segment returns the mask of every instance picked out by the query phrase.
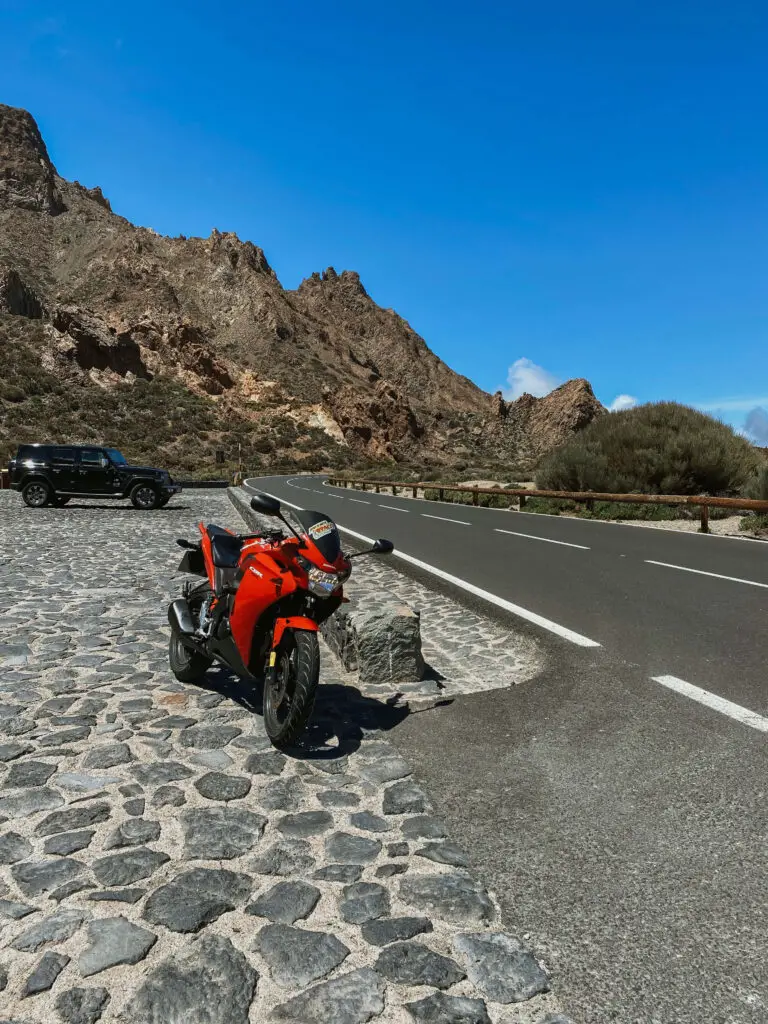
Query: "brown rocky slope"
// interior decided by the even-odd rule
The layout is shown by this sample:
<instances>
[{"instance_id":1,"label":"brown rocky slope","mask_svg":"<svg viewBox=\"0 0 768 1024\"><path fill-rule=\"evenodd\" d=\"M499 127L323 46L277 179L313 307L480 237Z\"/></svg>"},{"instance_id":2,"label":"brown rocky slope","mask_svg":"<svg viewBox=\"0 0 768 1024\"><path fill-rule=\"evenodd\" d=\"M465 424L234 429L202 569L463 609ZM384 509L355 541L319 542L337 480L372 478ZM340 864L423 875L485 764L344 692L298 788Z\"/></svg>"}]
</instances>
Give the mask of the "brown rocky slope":
<instances>
[{"instance_id":1,"label":"brown rocky slope","mask_svg":"<svg viewBox=\"0 0 768 1024\"><path fill-rule=\"evenodd\" d=\"M313 274L294 291L284 290L259 247L215 229L208 238L164 237L115 215L99 188L90 189L58 177L33 117L25 111L0 104L0 460L21 440L96 440L120 446L133 458L152 458L178 470L210 472L214 452L221 450L231 466L240 447L245 466L353 467L391 459L416 465L502 464L526 467L604 410L586 381L570 381L542 400L526 395L512 403L490 396L446 366L400 316L375 304L354 272Z\"/></svg>"}]
</instances>

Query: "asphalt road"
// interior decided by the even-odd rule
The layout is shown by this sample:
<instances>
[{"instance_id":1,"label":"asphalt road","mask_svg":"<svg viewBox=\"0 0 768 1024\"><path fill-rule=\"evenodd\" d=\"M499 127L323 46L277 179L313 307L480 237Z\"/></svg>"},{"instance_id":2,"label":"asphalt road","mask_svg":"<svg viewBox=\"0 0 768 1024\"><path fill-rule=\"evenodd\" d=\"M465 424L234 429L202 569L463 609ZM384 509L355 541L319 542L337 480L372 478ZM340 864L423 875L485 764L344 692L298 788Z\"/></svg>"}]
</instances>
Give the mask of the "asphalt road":
<instances>
[{"instance_id":1,"label":"asphalt road","mask_svg":"<svg viewBox=\"0 0 768 1024\"><path fill-rule=\"evenodd\" d=\"M416 766L478 868L499 897L510 925L535 937L555 973L558 991L576 1021L657 1024L742 1024L768 1021L766 868L768 864L765 746L768 710L765 646L768 615L768 546L761 543L412 500L326 487L318 477L260 479L258 486L296 505L318 508L358 535L390 537L402 552L520 609L517 615L489 603L491 614L507 616L511 627L536 637L546 655L542 675L521 687L462 698L435 714L410 716L393 737Z\"/></svg>"}]
</instances>

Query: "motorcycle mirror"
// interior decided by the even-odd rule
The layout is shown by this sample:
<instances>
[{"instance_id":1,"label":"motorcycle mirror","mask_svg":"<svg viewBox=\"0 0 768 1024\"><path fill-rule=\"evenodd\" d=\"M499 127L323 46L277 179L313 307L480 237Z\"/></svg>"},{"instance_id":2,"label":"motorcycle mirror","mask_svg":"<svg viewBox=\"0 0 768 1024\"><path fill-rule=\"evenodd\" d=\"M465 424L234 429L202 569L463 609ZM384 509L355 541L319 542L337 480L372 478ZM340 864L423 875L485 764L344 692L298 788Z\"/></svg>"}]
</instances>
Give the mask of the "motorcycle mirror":
<instances>
[{"instance_id":1,"label":"motorcycle mirror","mask_svg":"<svg viewBox=\"0 0 768 1024\"><path fill-rule=\"evenodd\" d=\"M348 553L346 557L350 559L372 554L390 554L394 549L394 544L388 540L380 538L374 542L371 548L356 552Z\"/></svg>"},{"instance_id":2,"label":"motorcycle mirror","mask_svg":"<svg viewBox=\"0 0 768 1024\"><path fill-rule=\"evenodd\" d=\"M279 501L263 493L258 493L251 498L250 506L253 511L270 516L277 516L280 514L281 506Z\"/></svg>"}]
</instances>

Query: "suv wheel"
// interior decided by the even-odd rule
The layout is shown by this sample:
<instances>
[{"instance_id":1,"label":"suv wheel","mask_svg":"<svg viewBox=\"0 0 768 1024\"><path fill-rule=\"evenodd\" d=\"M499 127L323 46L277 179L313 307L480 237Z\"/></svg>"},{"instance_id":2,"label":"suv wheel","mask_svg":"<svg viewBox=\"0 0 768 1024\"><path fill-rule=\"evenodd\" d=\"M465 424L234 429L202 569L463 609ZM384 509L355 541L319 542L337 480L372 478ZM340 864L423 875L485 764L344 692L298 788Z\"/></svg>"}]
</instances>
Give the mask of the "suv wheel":
<instances>
[{"instance_id":1,"label":"suv wheel","mask_svg":"<svg viewBox=\"0 0 768 1024\"><path fill-rule=\"evenodd\" d=\"M38 508L44 507L51 501L53 494L51 487L45 480L33 480L25 485L22 491L22 497L24 501L29 507Z\"/></svg>"},{"instance_id":2,"label":"suv wheel","mask_svg":"<svg viewBox=\"0 0 768 1024\"><path fill-rule=\"evenodd\" d=\"M156 488L152 485L148 483L137 483L130 492L130 500L135 508L145 510L151 510L157 508L160 503L160 497Z\"/></svg>"}]
</instances>

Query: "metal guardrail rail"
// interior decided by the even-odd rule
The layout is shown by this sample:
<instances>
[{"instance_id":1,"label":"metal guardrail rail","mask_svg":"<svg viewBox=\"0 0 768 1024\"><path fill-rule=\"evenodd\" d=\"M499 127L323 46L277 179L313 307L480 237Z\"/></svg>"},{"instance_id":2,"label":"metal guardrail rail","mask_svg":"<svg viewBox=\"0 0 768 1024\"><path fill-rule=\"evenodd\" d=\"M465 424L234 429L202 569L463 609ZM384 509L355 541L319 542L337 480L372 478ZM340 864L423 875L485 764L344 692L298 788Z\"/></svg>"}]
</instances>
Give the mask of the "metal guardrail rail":
<instances>
[{"instance_id":1,"label":"metal guardrail rail","mask_svg":"<svg viewBox=\"0 0 768 1024\"><path fill-rule=\"evenodd\" d=\"M535 497L581 502L591 509L596 501L635 504L684 505L700 507L701 532L709 533L709 508L731 508L735 510L768 513L768 501L764 500L698 495L617 494L600 492L556 491L526 489L488 488L454 485L431 481L417 482L366 480L329 476L329 483L335 486L348 487L353 486L365 490L369 487L379 494L382 487L390 488L394 496L400 491L411 491L414 498L418 497L418 490L438 491L438 500L442 501L446 492L471 493L473 506L479 505L479 495L484 494L509 497L517 500L517 507L523 510L528 498Z\"/></svg>"}]
</instances>

